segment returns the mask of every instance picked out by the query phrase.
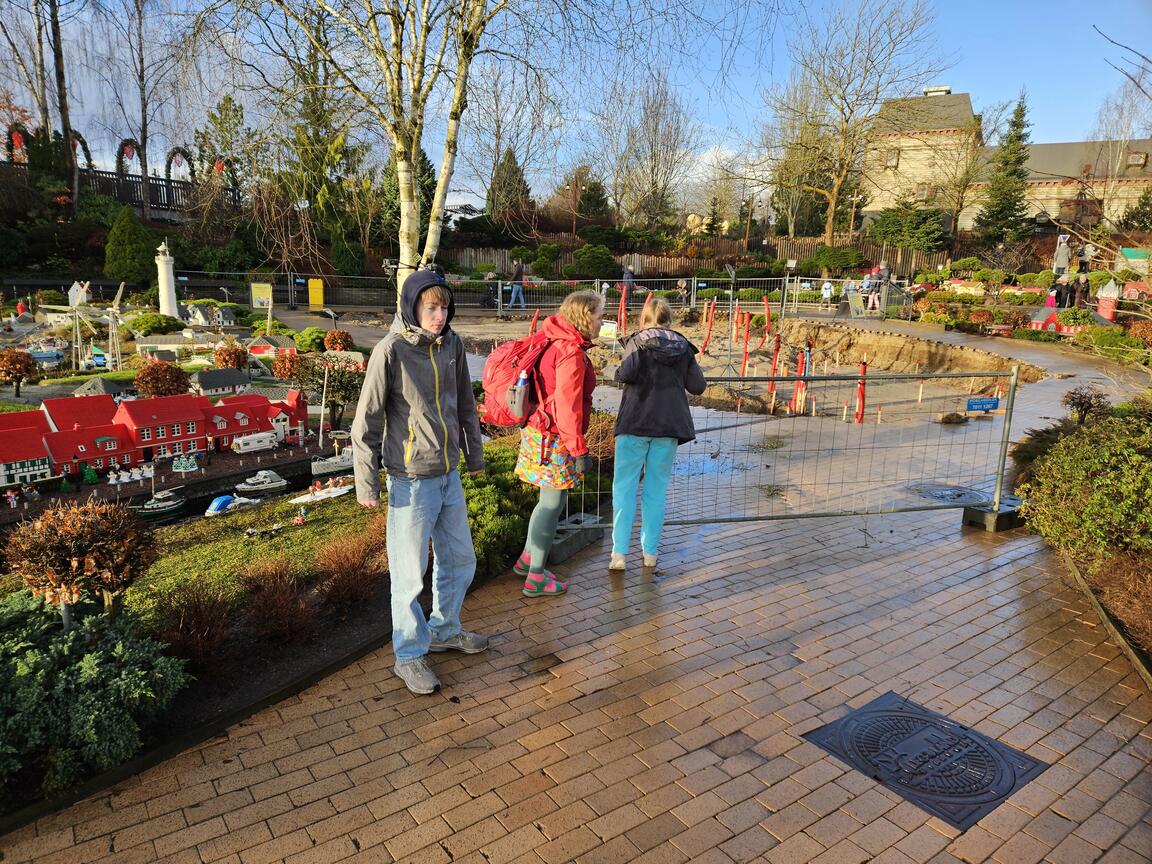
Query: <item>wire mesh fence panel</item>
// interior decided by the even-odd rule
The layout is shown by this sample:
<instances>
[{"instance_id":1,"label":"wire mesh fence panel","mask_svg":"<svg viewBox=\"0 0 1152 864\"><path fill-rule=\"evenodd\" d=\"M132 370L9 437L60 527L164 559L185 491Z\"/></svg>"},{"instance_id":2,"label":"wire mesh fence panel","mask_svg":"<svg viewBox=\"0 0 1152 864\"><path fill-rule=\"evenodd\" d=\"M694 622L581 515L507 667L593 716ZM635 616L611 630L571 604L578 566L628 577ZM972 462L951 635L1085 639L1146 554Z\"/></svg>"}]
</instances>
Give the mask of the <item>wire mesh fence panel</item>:
<instances>
[{"instance_id":1,"label":"wire mesh fence panel","mask_svg":"<svg viewBox=\"0 0 1152 864\"><path fill-rule=\"evenodd\" d=\"M955 372L918 375L878 374L846 374L708 379L712 385L724 384L737 404L721 408L693 407L696 440L678 449L667 494L666 525L885 513L993 505L1001 481L1014 384L1011 374L1002 372ZM609 495L612 481L607 471L572 495L570 510ZM597 396L602 405L611 402L610 390ZM612 521L605 515L601 527Z\"/></svg>"}]
</instances>

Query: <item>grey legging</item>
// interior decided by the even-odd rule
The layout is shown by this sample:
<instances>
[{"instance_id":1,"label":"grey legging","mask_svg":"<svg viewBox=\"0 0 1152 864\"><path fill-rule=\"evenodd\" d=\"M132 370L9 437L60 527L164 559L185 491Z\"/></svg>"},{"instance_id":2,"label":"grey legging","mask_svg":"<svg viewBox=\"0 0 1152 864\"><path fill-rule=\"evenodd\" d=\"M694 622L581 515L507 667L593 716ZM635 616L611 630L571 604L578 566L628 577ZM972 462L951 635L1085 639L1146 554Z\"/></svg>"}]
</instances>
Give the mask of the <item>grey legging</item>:
<instances>
[{"instance_id":1,"label":"grey legging","mask_svg":"<svg viewBox=\"0 0 1152 864\"><path fill-rule=\"evenodd\" d=\"M563 489L541 488L539 500L532 513L530 518L525 552L530 556L529 574L534 575L541 575L544 571L548 555L552 547L558 522L566 503L568 491Z\"/></svg>"}]
</instances>

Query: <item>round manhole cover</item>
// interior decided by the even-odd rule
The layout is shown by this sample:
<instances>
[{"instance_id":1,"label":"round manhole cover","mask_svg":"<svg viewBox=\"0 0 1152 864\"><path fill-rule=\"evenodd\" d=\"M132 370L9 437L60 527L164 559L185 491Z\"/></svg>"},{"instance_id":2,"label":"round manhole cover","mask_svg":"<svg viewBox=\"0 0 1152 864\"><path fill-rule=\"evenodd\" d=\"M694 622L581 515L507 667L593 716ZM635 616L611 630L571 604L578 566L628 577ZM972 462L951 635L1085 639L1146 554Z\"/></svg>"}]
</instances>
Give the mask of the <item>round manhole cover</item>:
<instances>
[{"instance_id":1,"label":"round manhole cover","mask_svg":"<svg viewBox=\"0 0 1152 864\"><path fill-rule=\"evenodd\" d=\"M981 736L968 735L953 725L928 716L917 716L901 711L875 711L848 718L840 732L841 742L852 757L871 768L873 775L916 796L969 805L1001 798L1017 784L1016 771L1000 752Z\"/></svg>"},{"instance_id":2,"label":"round manhole cover","mask_svg":"<svg viewBox=\"0 0 1152 864\"><path fill-rule=\"evenodd\" d=\"M931 484L919 484L908 487L910 491L919 496L943 503L966 505L986 502L989 498L986 494L967 487L933 483Z\"/></svg>"}]
</instances>

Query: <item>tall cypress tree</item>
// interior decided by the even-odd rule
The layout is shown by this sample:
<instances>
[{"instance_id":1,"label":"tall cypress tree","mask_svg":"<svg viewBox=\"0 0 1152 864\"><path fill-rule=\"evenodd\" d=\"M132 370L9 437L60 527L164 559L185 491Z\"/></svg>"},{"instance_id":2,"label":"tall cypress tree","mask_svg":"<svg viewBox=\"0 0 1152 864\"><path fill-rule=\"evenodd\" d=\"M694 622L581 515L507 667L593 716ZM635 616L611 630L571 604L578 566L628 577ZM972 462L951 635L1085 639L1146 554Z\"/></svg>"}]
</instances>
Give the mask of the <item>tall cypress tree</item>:
<instances>
[{"instance_id":1,"label":"tall cypress tree","mask_svg":"<svg viewBox=\"0 0 1152 864\"><path fill-rule=\"evenodd\" d=\"M1006 132L992 163L992 169L985 192L982 208L975 221L975 228L981 240L989 246L1002 242L1017 242L1025 239L1033 233L1033 227L1028 215L1026 200L1028 172L1026 166L1030 150L1025 98L1021 95L1010 118Z\"/></svg>"},{"instance_id":2,"label":"tall cypress tree","mask_svg":"<svg viewBox=\"0 0 1152 864\"><path fill-rule=\"evenodd\" d=\"M513 218L520 217L529 206L531 193L522 170L511 148L506 148L494 172L486 198L486 209L489 216L494 219Z\"/></svg>"}]
</instances>

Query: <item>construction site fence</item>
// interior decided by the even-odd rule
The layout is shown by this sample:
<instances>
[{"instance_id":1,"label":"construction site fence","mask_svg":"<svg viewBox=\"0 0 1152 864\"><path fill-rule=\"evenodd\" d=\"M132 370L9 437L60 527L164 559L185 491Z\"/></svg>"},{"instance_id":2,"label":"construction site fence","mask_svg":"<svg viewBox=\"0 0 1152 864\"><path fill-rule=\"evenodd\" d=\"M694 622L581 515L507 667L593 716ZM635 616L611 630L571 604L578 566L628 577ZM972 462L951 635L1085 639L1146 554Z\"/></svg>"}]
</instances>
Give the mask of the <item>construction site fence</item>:
<instances>
[{"instance_id":1,"label":"construction site fence","mask_svg":"<svg viewBox=\"0 0 1152 864\"><path fill-rule=\"evenodd\" d=\"M966 371L901 374L868 372L866 362L850 373L837 366L837 357L805 349L782 351L770 361L777 374L736 374L708 377L709 394L722 387L730 396L726 407L693 406L695 440L678 448L667 493L667 526L912 513L970 507L1000 508L1007 493L1006 478L1010 431L1018 378L1016 366L1004 372ZM597 512L592 503L611 496L612 470L608 466L569 496L570 513ZM601 511L598 516L584 517L577 527L611 529L611 514ZM610 388L599 388L599 402L618 402Z\"/></svg>"}]
</instances>

